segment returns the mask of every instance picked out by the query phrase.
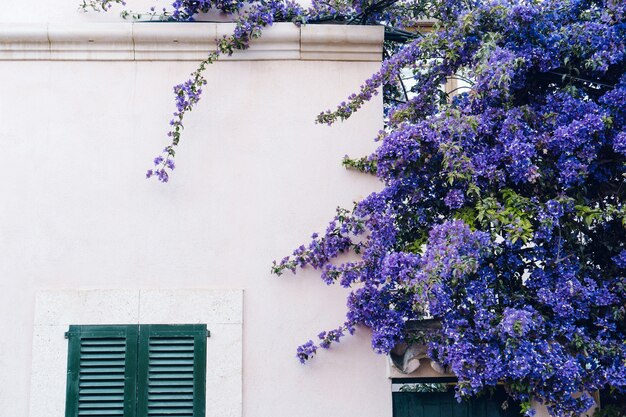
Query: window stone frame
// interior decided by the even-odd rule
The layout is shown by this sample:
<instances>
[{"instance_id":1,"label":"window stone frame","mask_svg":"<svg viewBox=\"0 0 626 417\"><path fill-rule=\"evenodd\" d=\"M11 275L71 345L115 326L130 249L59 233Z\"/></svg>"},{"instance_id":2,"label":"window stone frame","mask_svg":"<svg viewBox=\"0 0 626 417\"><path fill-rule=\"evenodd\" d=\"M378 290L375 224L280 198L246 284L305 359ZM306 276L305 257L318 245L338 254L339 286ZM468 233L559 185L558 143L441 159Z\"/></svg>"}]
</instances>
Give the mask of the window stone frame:
<instances>
[{"instance_id":1,"label":"window stone frame","mask_svg":"<svg viewBox=\"0 0 626 417\"><path fill-rule=\"evenodd\" d=\"M42 290L37 292L35 305L29 417L64 416L66 392L68 345L64 335L70 324L192 324L206 324L211 331L211 337L207 339L206 417L242 417L243 290L235 289L98 289L92 290Z\"/></svg>"}]
</instances>

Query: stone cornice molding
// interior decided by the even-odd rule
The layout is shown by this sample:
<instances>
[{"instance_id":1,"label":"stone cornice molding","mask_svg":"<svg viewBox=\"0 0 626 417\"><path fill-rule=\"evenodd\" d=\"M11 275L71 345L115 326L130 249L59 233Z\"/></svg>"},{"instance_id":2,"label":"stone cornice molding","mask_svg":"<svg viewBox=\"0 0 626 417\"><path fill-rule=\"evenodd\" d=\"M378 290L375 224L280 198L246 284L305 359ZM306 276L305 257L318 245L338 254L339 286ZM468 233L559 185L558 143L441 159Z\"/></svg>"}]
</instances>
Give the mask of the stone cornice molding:
<instances>
[{"instance_id":1,"label":"stone cornice molding","mask_svg":"<svg viewBox=\"0 0 626 417\"><path fill-rule=\"evenodd\" d=\"M0 60L141 61L197 61L205 58L208 52L215 50L215 40L231 33L234 27L232 23L208 23L123 22L123 23L49 24L0 24ZM253 41L249 50L236 52L230 57L220 57L224 60L310 60L335 61L380 61L382 56L383 28L379 26L309 25L299 27L291 23L278 23L264 31L262 38Z\"/></svg>"}]
</instances>

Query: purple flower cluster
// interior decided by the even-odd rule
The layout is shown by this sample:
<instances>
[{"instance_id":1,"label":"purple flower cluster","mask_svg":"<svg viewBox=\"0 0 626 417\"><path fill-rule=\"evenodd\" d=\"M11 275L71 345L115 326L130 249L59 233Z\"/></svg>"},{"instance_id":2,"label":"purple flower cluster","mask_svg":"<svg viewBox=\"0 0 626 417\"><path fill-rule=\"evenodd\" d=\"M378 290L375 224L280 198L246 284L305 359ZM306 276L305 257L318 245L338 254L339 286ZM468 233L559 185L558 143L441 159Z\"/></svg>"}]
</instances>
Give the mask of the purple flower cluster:
<instances>
[{"instance_id":1,"label":"purple flower cluster","mask_svg":"<svg viewBox=\"0 0 626 417\"><path fill-rule=\"evenodd\" d=\"M502 331L513 338L526 336L528 333L534 326L537 321L534 313L530 311L516 309L508 307L504 309L502 316L502 320L500 324Z\"/></svg>"},{"instance_id":2,"label":"purple flower cluster","mask_svg":"<svg viewBox=\"0 0 626 417\"><path fill-rule=\"evenodd\" d=\"M168 182L169 178L168 169L171 173L175 168L175 164L174 161L168 158L161 155L154 158L154 164L155 168L147 170L146 178L156 177L159 181L164 183ZM167 148L163 151L167 156Z\"/></svg>"},{"instance_id":3,"label":"purple flower cluster","mask_svg":"<svg viewBox=\"0 0 626 417\"><path fill-rule=\"evenodd\" d=\"M379 88L383 85L392 82L392 80L399 76L403 68L413 63L422 57L419 41L415 41L387 60L382 62L381 69L364 83L360 88L359 93L352 94L348 98L348 102L343 102L337 106L335 111L328 110L319 114L316 120L319 123L331 125L338 120L344 120L348 118L374 96L379 94Z\"/></svg>"},{"instance_id":4,"label":"purple flower cluster","mask_svg":"<svg viewBox=\"0 0 626 417\"><path fill-rule=\"evenodd\" d=\"M348 270L355 266L351 264L345 265L341 268L332 267L327 263L334 257L349 250L359 252L362 245L356 238L364 232L364 223L360 220L350 216L348 210L337 208L337 214L329 224L324 235L320 236L316 233L312 235L312 240L308 246L302 245L293 251L292 257L287 257L279 262L274 262L272 271L280 276L286 269L295 272L297 267L311 266L316 269L325 266L325 281L329 284L333 283L341 273L337 272Z\"/></svg>"},{"instance_id":5,"label":"purple flower cluster","mask_svg":"<svg viewBox=\"0 0 626 417\"><path fill-rule=\"evenodd\" d=\"M444 199L445 204L451 209L458 209L462 207L465 201L465 196L462 190L457 189L453 189L449 191Z\"/></svg>"},{"instance_id":6,"label":"purple flower cluster","mask_svg":"<svg viewBox=\"0 0 626 417\"><path fill-rule=\"evenodd\" d=\"M311 339L309 341L302 345L297 348L297 357L301 363L304 363L315 355L317 351L317 348Z\"/></svg>"},{"instance_id":7,"label":"purple flower cluster","mask_svg":"<svg viewBox=\"0 0 626 417\"><path fill-rule=\"evenodd\" d=\"M344 336L345 329L342 327L336 329L328 331L324 331L319 334L318 337L320 340L319 346L325 349L329 348L332 342L339 342L341 337Z\"/></svg>"}]
</instances>

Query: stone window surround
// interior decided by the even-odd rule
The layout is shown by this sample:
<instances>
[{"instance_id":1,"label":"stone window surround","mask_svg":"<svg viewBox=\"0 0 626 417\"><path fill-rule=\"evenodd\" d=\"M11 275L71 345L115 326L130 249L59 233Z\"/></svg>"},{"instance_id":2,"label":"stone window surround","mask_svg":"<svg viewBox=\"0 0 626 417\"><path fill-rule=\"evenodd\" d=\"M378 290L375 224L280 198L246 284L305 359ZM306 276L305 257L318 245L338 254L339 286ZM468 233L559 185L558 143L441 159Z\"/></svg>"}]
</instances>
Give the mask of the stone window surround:
<instances>
[{"instance_id":1,"label":"stone window surround","mask_svg":"<svg viewBox=\"0 0 626 417\"><path fill-rule=\"evenodd\" d=\"M243 317L243 290L221 289L152 290L42 290L36 294L33 340L30 404L29 417L65 416L68 341L64 336L70 324L186 324L206 323L211 335L207 342L206 417L242 417L242 343Z\"/></svg>"}]
</instances>

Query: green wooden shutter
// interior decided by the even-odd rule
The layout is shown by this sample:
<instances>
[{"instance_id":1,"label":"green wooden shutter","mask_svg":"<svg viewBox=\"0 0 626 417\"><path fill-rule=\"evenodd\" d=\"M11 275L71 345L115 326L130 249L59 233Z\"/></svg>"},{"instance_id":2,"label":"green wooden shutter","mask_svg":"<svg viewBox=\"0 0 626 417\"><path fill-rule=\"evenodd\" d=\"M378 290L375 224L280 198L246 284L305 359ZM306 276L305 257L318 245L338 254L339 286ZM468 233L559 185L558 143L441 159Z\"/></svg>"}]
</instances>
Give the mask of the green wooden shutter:
<instances>
[{"instance_id":1,"label":"green wooden shutter","mask_svg":"<svg viewBox=\"0 0 626 417\"><path fill-rule=\"evenodd\" d=\"M205 417L206 353L206 339L208 335L206 325L140 325L138 380L138 417L147 417L177 416L184 417Z\"/></svg>"},{"instance_id":2,"label":"green wooden shutter","mask_svg":"<svg viewBox=\"0 0 626 417\"><path fill-rule=\"evenodd\" d=\"M69 341L66 407L66 417L109 417L114 416L135 417L136 381L136 369L138 325L112 326L71 326L67 335Z\"/></svg>"}]
</instances>

